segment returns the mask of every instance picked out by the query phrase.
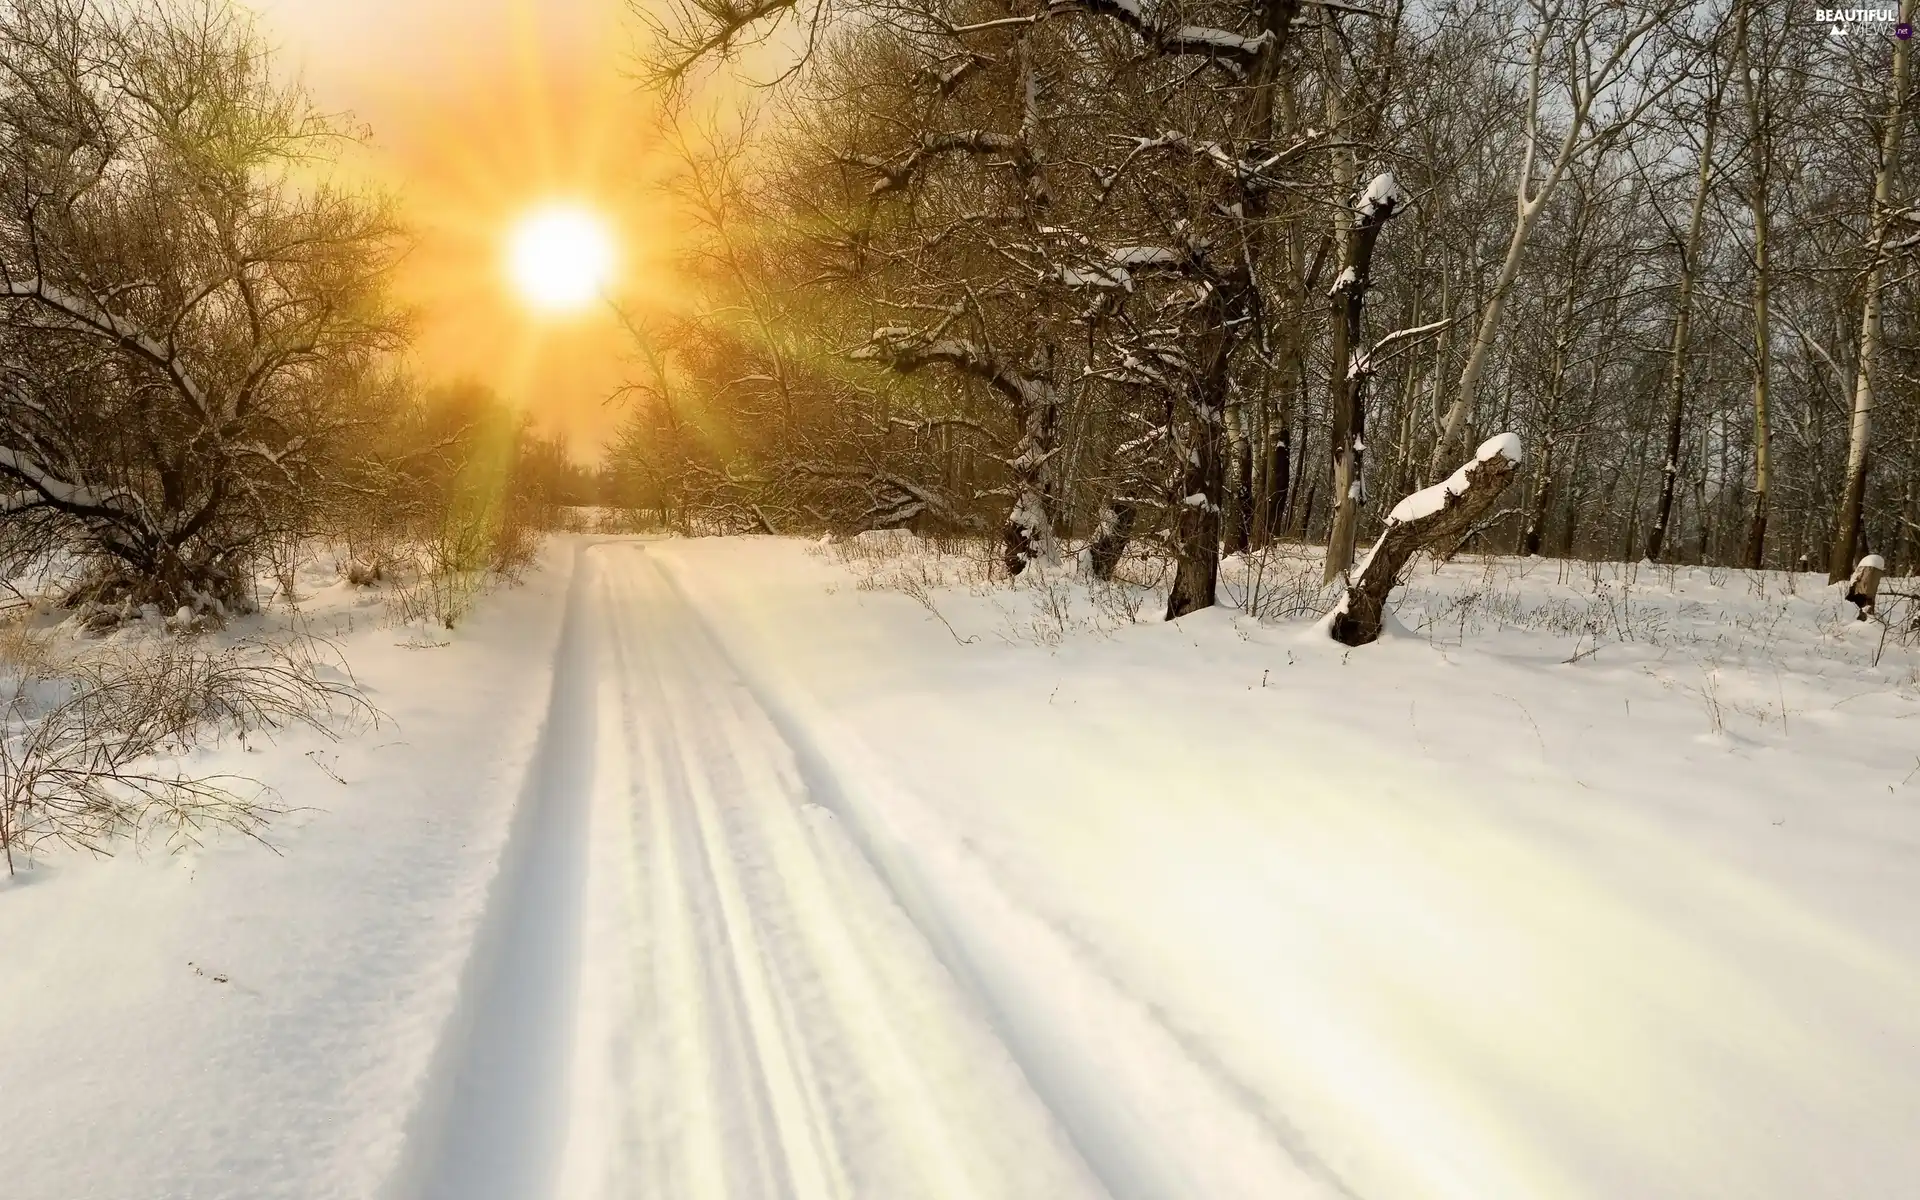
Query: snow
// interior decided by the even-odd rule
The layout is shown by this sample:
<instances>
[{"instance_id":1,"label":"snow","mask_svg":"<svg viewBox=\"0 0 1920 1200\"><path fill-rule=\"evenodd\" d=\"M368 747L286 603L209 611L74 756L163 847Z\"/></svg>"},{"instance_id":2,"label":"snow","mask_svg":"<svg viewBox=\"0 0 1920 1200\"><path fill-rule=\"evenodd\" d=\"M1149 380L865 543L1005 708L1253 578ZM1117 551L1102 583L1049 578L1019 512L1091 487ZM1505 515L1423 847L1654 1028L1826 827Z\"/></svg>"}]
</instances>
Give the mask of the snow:
<instances>
[{"instance_id":1,"label":"snow","mask_svg":"<svg viewBox=\"0 0 1920 1200\"><path fill-rule=\"evenodd\" d=\"M1489 461L1496 457L1503 457L1516 465L1524 463L1524 452L1520 437L1516 433L1508 432L1496 435L1480 445L1476 450L1475 461L1482 462Z\"/></svg>"},{"instance_id":2,"label":"snow","mask_svg":"<svg viewBox=\"0 0 1920 1200\"><path fill-rule=\"evenodd\" d=\"M0 469L11 473L30 485L36 491L17 493L0 500L0 512L25 508L39 500L41 495L63 504L103 508L122 503L137 505L139 500L132 493L124 491L101 493L86 487L65 482L49 474L23 452L0 446Z\"/></svg>"},{"instance_id":3,"label":"snow","mask_svg":"<svg viewBox=\"0 0 1920 1200\"><path fill-rule=\"evenodd\" d=\"M1384 208L1389 216L1404 210L1411 200L1391 172L1383 172L1373 178L1355 207L1357 217L1364 220L1373 216Z\"/></svg>"},{"instance_id":4,"label":"snow","mask_svg":"<svg viewBox=\"0 0 1920 1200\"><path fill-rule=\"evenodd\" d=\"M1070 288L1107 288L1133 291L1133 280L1131 275L1123 266L1105 267L1094 266L1084 270L1068 267L1058 267L1058 277L1063 285Z\"/></svg>"},{"instance_id":5,"label":"snow","mask_svg":"<svg viewBox=\"0 0 1920 1200\"><path fill-rule=\"evenodd\" d=\"M1468 469L1472 463L1463 466L1442 482L1411 494L1401 500L1389 513L1388 523L1403 523L1419 519L1441 511L1449 498L1465 493L1468 486ZM1523 450L1518 434L1503 433L1483 443L1476 451L1473 463L1486 462L1496 457L1503 457L1517 465L1523 461Z\"/></svg>"},{"instance_id":6,"label":"snow","mask_svg":"<svg viewBox=\"0 0 1920 1200\"><path fill-rule=\"evenodd\" d=\"M1905 919L1920 891L1908 864L1920 837L1911 733L1920 698L1915 659L1870 669L1833 595L1802 578L1803 596L1754 596L1740 579L1689 572L1669 595L1657 573L1606 581L1637 623L1656 599L1707 641L1692 650L1629 641L1568 665L1575 638L1477 629L1456 646L1437 626L1354 653L1217 611L1165 626L1102 623L1091 593L1073 589L1076 630L1041 638L1054 583L985 595L963 580L933 596L952 637L911 597L846 585L846 568L777 545L703 542L662 547L677 579L836 789L830 806L994 1014L997 1029L1111 1196L1900 1196L1920 1159L1907 1119L1920 1095L1920 933ZM1500 567L1495 588L1550 603L1577 589ZM1789 633L1746 667L1734 650L1778 609ZM1444 596L1488 590L1483 567L1461 563ZM1775 693L1778 665L1790 717L1753 718ZM1717 688L1727 728L1715 730L1703 693Z\"/></svg>"},{"instance_id":7,"label":"snow","mask_svg":"<svg viewBox=\"0 0 1920 1200\"><path fill-rule=\"evenodd\" d=\"M1216 47L1237 52L1254 53L1263 48L1272 36L1265 32L1251 37L1212 27L1188 25L1180 27L1175 34L1176 39L1181 42Z\"/></svg>"},{"instance_id":8,"label":"snow","mask_svg":"<svg viewBox=\"0 0 1920 1200\"><path fill-rule=\"evenodd\" d=\"M521 587L498 594L441 649L416 649L416 639L378 619L379 599L314 572L302 578L309 631L335 639L386 721L338 746L308 734L220 747L196 754L195 770L233 771L276 786L296 812L274 830L280 856L252 843L223 840L182 856L125 848L112 860L51 857L10 880L0 871L0 1127L0 1194L138 1200L154 1197L366 1197L376 1195L400 1162L406 1114L416 1106L435 1046L456 1006L459 979L543 721L571 550Z\"/></svg>"},{"instance_id":9,"label":"snow","mask_svg":"<svg viewBox=\"0 0 1920 1200\"><path fill-rule=\"evenodd\" d=\"M1884 558L1877 554L1869 554L1860 560L1857 568L1868 568L1885 572L1886 566Z\"/></svg>"},{"instance_id":10,"label":"snow","mask_svg":"<svg viewBox=\"0 0 1920 1200\"><path fill-rule=\"evenodd\" d=\"M163 367L196 407L208 415L214 411L204 387L183 366L173 351L126 318L40 278L28 278L0 285L0 298L37 299L58 310L82 326L136 347L151 361Z\"/></svg>"},{"instance_id":11,"label":"snow","mask_svg":"<svg viewBox=\"0 0 1920 1200\"><path fill-rule=\"evenodd\" d=\"M841 1196L1171 1200L1188 1197L1902 1197L1920 1165L1911 1118L1920 1105L1920 806L1920 648L1883 645L1821 577L1491 558L1414 571L1383 642L1355 651L1302 635L1323 607L1318 559L1292 548L1223 564L1223 607L1161 625L1155 592L1035 563L1009 588L979 565L895 530L829 545L791 539L561 539L526 584L491 595L442 649L419 649L347 587L311 578L307 620L334 637L391 722L335 746L305 740L204 751L204 763L259 775L311 810L278 832L282 855L223 841L193 855L49 860L0 889L0 1144L0 1192L23 1196L520 1200ZM1494 438L1476 457L1519 456L1518 439Z\"/></svg>"},{"instance_id":12,"label":"snow","mask_svg":"<svg viewBox=\"0 0 1920 1200\"><path fill-rule=\"evenodd\" d=\"M1131 267L1168 264L1182 261L1182 254L1173 248L1160 246L1119 246L1110 251L1110 259L1117 267Z\"/></svg>"},{"instance_id":13,"label":"snow","mask_svg":"<svg viewBox=\"0 0 1920 1200\"><path fill-rule=\"evenodd\" d=\"M1329 289L1329 297L1337 296L1344 291L1352 287L1357 282L1358 276L1353 267L1349 266L1342 269Z\"/></svg>"}]
</instances>

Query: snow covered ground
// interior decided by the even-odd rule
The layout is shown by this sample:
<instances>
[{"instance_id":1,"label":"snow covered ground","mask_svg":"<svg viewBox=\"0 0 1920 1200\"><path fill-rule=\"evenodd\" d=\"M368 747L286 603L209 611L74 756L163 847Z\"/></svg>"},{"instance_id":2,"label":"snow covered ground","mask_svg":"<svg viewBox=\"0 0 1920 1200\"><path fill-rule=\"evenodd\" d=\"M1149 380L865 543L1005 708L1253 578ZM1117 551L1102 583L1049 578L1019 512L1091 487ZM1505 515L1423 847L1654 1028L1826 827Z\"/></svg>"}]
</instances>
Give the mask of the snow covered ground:
<instances>
[{"instance_id":1,"label":"snow covered ground","mask_svg":"<svg viewBox=\"0 0 1920 1200\"><path fill-rule=\"evenodd\" d=\"M1310 636L1312 563L1230 564L1226 594L1273 621L1222 608L1163 626L1144 591L1042 576L1011 590L915 543L828 548L772 539L641 541L581 537L560 542L526 585L498 593L441 649L378 625L344 629L350 597L314 602L392 723L335 747L294 739L234 762L313 810L279 829L281 857L238 843L183 856L54 861L0 887L0 1194L55 1198L252 1197L1114 1197L1899 1197L1920 1172L1920 660L1808 577L1505 560L1417 571L1399 609L1404 632L1354 652Z\"/></svg>"}]
</instances>

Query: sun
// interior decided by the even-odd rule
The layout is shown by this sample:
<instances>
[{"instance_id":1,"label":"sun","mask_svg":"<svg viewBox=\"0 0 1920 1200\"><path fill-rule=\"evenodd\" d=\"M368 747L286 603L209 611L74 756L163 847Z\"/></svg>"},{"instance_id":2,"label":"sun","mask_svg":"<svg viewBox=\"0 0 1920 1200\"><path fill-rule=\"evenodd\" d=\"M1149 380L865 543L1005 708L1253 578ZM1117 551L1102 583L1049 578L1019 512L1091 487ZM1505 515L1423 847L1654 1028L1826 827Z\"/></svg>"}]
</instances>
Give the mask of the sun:
<instances>
[{"instance_id":1,"label":"sun","mask_svg":"<svg viewBox=\"0 0 1920 1200\"><path fill-rule=\"evenodd\" d=\"M615 262L614 240L604 219L581 206L554 204L537 209L523 217L511 231L506 252L509 277L522 298L536 310L551 313L577 312L603 296L611 280Z\"/></svg>"}]
</instances>

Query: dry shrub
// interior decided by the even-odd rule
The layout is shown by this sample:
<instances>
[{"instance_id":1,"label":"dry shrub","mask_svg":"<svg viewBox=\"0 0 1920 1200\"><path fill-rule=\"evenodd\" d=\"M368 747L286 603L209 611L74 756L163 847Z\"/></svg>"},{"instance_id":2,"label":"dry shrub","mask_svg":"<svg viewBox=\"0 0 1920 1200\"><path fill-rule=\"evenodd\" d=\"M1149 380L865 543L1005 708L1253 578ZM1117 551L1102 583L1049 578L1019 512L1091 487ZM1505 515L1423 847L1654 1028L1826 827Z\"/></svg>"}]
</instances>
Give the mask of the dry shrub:
<instances>
[{"instance_id":1,"label":"dry shrub","mask_svg":"<svg viewBox=\"0 0 1920 1200\"><path fill-rule=\"evenodd\" d=\"M655 511L636 507L616 506L603 509L595 522L596 532L630 535L659 534L669 532Z\"/></svg>"},{"instance_id":2,"label":"dry shrub","mask_svg":"<svg viewBox=\"0 0 1920 1200\"><path fill-rule=\"evenodd\" d=\"M1319 615L1334 603L1335 595L1323 581L1324 550L1318 547L1276 542L1258 551L1232 556L1223 561L1220 582L1221 595L1228 603L1261 622L1273 622Z\"/></svg>"},{"instance_id":3,"label":"dry shrub","mask_svg":"<svg viewBox=\"0 0 1920 1200\"><path fill-rule=\"evenodd\" d=\"M516 581L535 560L543 535L525 506L514 504L461 504L448 509L437 524L407 554L410 569L388 594L389 614L400 624L426 623L450 630L458 626L494 578Z\"/></svg>"},{"instance_id":4,"label":"dry shrub","mask_svg":"<svg viewBox=\"0 0 1920 1200\"><path fill-rule=\"evenodd\" d=\"M0 648L0 850L11 874L19 860L47 848L80 849L105 856L118 839L155 837L173 851L197 844L210 832L224 829L261 841L272 818L286 811L270 788L239 776L190 772L168 762L202 742L229 734L241 737L300 725L335 738L337 718L372 719L378 714L351 683L323 680L311 643L246 643L215 649L184 639L99 648L62 658L48 641L16 630Z\"/></svg>"}]
</instances>

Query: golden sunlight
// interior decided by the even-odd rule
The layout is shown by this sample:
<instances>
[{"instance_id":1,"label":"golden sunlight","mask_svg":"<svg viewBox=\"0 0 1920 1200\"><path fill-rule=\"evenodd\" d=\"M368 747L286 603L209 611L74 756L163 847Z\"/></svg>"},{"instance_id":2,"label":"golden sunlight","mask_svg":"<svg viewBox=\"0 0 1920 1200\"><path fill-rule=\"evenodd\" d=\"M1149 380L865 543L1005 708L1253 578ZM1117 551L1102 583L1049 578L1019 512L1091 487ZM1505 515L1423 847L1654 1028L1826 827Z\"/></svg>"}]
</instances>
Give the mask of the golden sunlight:
<instances>
[{"instance_id":1,"label":"golden sunlight","mask_svg":"<svg viewBox=\"0 0 1920 1200\"><path fill-rule=\"evenodd\" d=\"M614 241L604 219L578 206L555 205L532 212L517 223L509 238L507 260L509 276L522 298L537 310L553 313L577 312L605 294L611 280L615 259Z\"/></svg>"}]
</instances>

